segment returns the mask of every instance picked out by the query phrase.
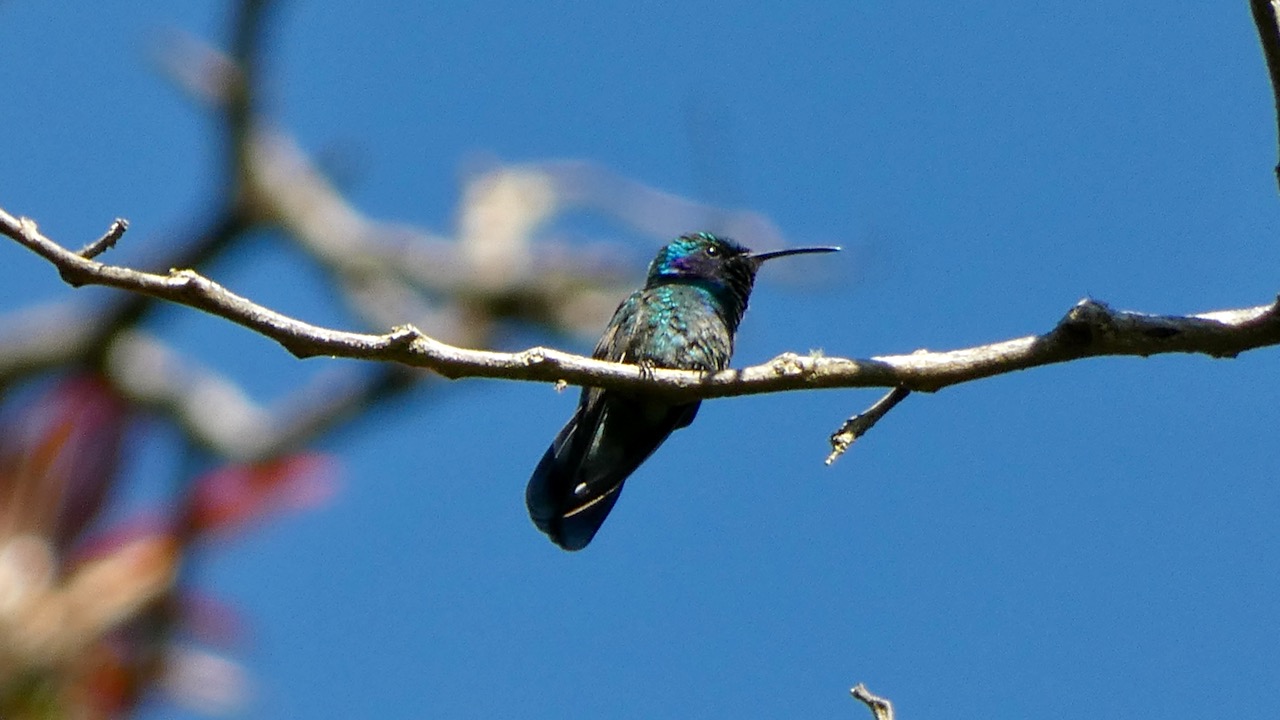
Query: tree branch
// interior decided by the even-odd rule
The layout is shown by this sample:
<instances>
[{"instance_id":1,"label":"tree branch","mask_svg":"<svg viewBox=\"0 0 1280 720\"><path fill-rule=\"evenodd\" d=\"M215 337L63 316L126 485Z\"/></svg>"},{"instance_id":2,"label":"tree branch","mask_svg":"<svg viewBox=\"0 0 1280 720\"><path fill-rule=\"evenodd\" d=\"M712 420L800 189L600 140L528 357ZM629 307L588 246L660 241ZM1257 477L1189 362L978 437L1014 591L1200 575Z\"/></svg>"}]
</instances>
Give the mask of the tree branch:
<instances>
[{"instance_id":1,"label":"tree branch","mask_svg":"<svg viewBox=\"0 0 1280 720\"><path fill-rule=\"evenodd\" d=\"M1280 0L1250 0L1250 6L1268 69L1276 107L1277 139L1280 146ZM1280 181L1280 163L1275 168L1278 183Z\"/></svg>"},{"instance_id":2,"label":"tree branch","mask_svg":"<svg viewBox=\"0 0 1280 720\"><path fill-rule=\"evenodd\" d=\"M86 258L91 259L101 254L115 245L128 229L128 222L121 218L117 218L103 235L80 250L78 254Z\"/></svg>"},{"instance_id":3,"label":"tree branch","mask_svg":"<svg viewBox=\"0 0 1280 720\"><path fill-rule=\"evenodd\" d=\"M573 384L650 392L686 400L819 388L892 387L931 392L947 386L1038 366L1104 355L1148 355L1179 352L1230 358L1247 350L1280 344L1280 301L1267 305L1188 316L1161 316L1114 310L1092 299L1080 300L1049 333L948 352L918 351L909 355L880 356L862 360L786 353L760 365L708 374L665 369L643 372L636 366L611 363L540 347L512 353L465 349L441 342L403 325L384 335L373 335L322 328L281 314L247 300L191 270L171 270L166 276L103 264L77 255L39 233L33 220L18 219L0 209L0 231L55 264L64 280L74 286L93 284L124 289L196 308L235 322L276 341L297 357L327 356L396 362L432 370L448 378L481 377Z\"/></svg>"},{"instance_id":4,"label":"tree branch","mask_svg":"<svg viewBox=\"0 0 1280 720\"><path fill-rule=\"evenodd\" d=\"M891 702L870 692L864 684L860 683L850 690L851 695L856 699L864 703L872 712L876 720L894 720L894 712Z\"/></svg>"},{"instance_id":5,"label":"tree branch","mask_svg":"<svg viewBox=\"0 0 1280 720\"><path fill-rule=\"evenodd\" d=\"M908 396L911 391L902 387L895 387L867 410L850 418L828 438L833 450L825 460L825 465L830 465L849 449L851 445L868 431L894 407Z\"/></svg>"}]
</instances>

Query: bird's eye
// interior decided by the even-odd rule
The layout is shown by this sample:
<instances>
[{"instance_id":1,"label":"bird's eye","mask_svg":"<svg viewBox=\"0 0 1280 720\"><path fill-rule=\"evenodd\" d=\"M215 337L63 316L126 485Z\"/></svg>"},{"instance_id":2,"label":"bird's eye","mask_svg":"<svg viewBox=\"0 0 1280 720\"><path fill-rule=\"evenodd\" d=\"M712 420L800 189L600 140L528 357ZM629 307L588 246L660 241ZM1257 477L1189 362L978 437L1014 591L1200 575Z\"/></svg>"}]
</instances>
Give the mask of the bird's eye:
<instances>
[{"instance_id":1,"label":"bird's eye","mask_svg":"<svg viewBox=\"0 0 1280 720\"><path fill-rule=\"evenodd\" d=\"M705 254L709 257L715 258L720 255L720 249L716 246L710 245L705 248Z\"/></svg>"}]
</instances>

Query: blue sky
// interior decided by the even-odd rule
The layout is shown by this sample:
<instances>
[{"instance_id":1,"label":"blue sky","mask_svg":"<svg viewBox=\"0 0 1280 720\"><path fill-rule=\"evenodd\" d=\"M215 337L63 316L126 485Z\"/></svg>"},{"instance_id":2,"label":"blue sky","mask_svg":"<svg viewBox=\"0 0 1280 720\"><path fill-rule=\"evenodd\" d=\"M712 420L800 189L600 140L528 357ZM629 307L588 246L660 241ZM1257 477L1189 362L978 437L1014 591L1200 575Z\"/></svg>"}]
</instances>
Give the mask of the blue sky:
<instances>
[{"instance_id":1,"label":"blue sky","mask_svg":"<svg viewBox=\"0 0 1280 720\"><path fill-rule=\"evenodd\" d=\"M895 701L902 717L1077 718L1084 706L1112 717L1266 716L1280 690L1280 486L1278 351L1268 349L1223 362L1197 357L1103 359L1039 369L910 398L831 469L823 466L827 433L878 397L874 390L800 393L713 401L638 472L597 540L584 553L562 554L531 527L523 507L523 483L575 401L542 385L468 380L419 392L320 442L344 459L344 491L329 505L222 548L201 565L199 583L238 606L251 623L252 641L235 652L254 677L247 717L859 717L845 690L859 680ZM1267 303L1280 289L1273 101L1246 3L1188 3L1174 7L1089 1L1052 7L1024 2L892 4L539 3L289 3L276 19L268 68L268 108L309 151L342 156L351 200L372 216L448 231L468 162L588 159L655 188L766 213L793 243L838 243L850 248L817 283L766 268L738 340L738 365L809 348L855 357L974 345L1045 330L1085 294L1127 309L1176 314ZM154 71L154 48L175 28L217 42L226 24L221 3L4 3L0 75L10 100L0 104L0 207L37 218L46 232L75 246L123 214L134 227L112 259L124 262L186 224L214 193L215 123ZM167 334L267 402L320 369L230 324L180 310L165 314ZM239 292L315 322L349 323L297 259L267 237L207 271ZM0 244L0 310L73 296L45 263L13 244ZM662 240L633 237L597 218L569 218L564 226L600 230L643 263ZM164 451L138 451L139 483L164 486ZM548 340L529 332L508 347Z\"/></svg>"}]
</instances>

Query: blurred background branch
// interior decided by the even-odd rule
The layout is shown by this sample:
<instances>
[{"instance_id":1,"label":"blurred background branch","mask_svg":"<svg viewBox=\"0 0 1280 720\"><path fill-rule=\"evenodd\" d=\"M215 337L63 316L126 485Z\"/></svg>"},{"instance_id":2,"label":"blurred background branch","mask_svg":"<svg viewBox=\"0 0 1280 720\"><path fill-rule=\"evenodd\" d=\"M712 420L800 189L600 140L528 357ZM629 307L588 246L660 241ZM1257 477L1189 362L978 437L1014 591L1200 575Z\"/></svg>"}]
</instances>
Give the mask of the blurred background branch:
<instances>
[{"instance_id":1,"label":"blurred background branch","mask_svg":"<svg viewBox=\"0 0 1280 720\"><path fill-rule=\"evenodd\" d=\"M0 393L19 391L0 462L0 717L124 717L157 691L177 692L203 708L236 704L244 685L234 666L190 642L220 643L200 634L184 569L205 546L206 537L239 531L247 520L320 498L333 461L305 452L319 437L432 377L404 366L331 367L299 383L268 405L259 404L248 389L174 346L149 318L173 310L150 295L119 292L91 305L73 300L22 308L0 316ZM300 145L264 112L263 81L276 3L246 0L231 6L228 53L173 30L158 56L162 72L221 121L223 182L189 229L169 236L137 265L162 269L206 267L265 232L287 240L298 263L310 263L326 274L336 297L356 321L376 330L409 321L441 338L470 347L488 347L504 327L530 326L562 337L595 332L636 278L638 264L611 243L562 243L546 236L547 225L565 212L582 209L608 216L642 234L665 240L670 228L703 224L693 219L717 216L730 229L780 243L776 227L757 214L719 210L653 189L582 161L492 165L466 179L451 234L371 218L350 203ZM145 412L178 433L192 461L173 482L171 501L145 518L102 527L104 512L120 494L119 451L127 436L144 432L135 419ZM86 259L110 252L128 226L120 221L79 253ZM214 683L190 680L212 672ZM27 387L47 388L33 398Z\"/></svg>"}]
</instances>

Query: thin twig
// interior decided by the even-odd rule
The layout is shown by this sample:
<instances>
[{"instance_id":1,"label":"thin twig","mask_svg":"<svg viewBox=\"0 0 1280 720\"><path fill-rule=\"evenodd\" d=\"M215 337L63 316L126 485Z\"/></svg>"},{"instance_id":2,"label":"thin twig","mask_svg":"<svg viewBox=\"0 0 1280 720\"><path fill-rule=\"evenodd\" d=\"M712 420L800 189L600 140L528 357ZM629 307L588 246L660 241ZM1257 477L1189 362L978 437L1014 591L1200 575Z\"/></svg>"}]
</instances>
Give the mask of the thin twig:
<instances>
[{"instance_id":1,"label":"thin twig","mask_svg":"<svg viewBox=\"0 0 1280 720\"><path fill-rule=\"evenodd\" d=\"M22 310L0 318L0 387L63 364L86 361L92 364L119 331L133 325L156 304L156 298L140 293L125 293L112 296L91 307L79 303ZM175 248L162 257L149 259L143 262L164 267L185 267L203 264L227 247L232 239L247 228L245 220L232 209L214 216L205 224L187 234L188 240L171 240L165 246ZM0 220L5 235L17 220L5 214Z\"/></svg>"},{"instance_id":2,"label":"thin twig","mask_svg":"<svg viewBox=\"0 0 1280 720\"><path fill-rule=\"evenodd\" d=\"M864 703L872 712L876 720L894 720L894 713L891 701L871 693L864 684L860 683L850 690L851 695L856 699Z\"/></svg>"},{"instance_id":3,"label":"thin twig","mask_svg":"<svg viewBox=\"0 0 1280 720\"><path fill-rule=\"evenodd\" d=\"M96 240L83 247L77 254L86 259L91 259L101 254L114 246L127 230L129 223L125 218L116 218L105 234Z\"/></svg>"},{"instance_id":4,"label":"thin twig","mask_svg":"<svg viewBox=\"0 0 1280 720\"><path fill-rule=\"evenodd\" d=\"M40 234L32 221L17 219L0 209L0 230L51 262L70 285L98 284L120 288L200 309L249 328L278 342L297 357L328 356L396 362L429 369L449 378L482 377L570 384L658 393L680 401L806 389L853 387L898 387L918 391L934 391L947 386L1038 366L1104 355L1149 355L1176 352L1232 357L1247 350L1280 344L1280 303L1190 316L1161 316L1114 310L1092 299L1082 300L1048 333L959 350L856 359L783 354L761 365L706 374L662 368L642 373L637 366L611 363L540 347L510 354L456 347L427 336L411 326L402 326L380 336L322 328L284 315L247 300L191 270L174 270L164 276L84 259Z\"/></svg>"},{"instance_id":5,"label":"thin twig","mask_svg":"<svg viewBox=\"0 0 1280 720\"><path fill-rule=\"evenodd\" d=\"M851 417L834 433L830 436L829 441L833 450L825 460L825 465L831 465L859 438L863 435L894 407L909 395L911 391L902 387L895 387L864 412Z\"/></svg>"}]
</instances>

